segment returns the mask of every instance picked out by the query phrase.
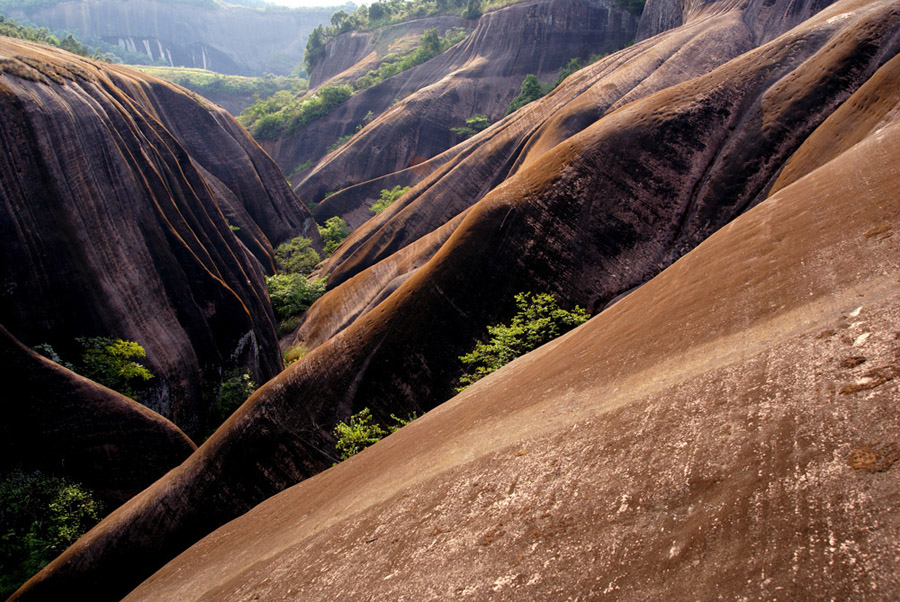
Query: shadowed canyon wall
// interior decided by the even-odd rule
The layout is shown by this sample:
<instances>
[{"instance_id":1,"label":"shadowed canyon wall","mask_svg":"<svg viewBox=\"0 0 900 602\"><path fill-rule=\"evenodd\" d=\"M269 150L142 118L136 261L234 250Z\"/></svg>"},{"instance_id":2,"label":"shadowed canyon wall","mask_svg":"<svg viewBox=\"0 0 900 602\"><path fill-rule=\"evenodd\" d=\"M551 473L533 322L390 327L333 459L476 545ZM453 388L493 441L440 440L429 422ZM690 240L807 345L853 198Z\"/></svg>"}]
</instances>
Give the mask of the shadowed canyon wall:
<instances>
[{"instance_id":1,"label":"shadowed canyon wall","mask_svg":"<svg viewBox=\"0 0 900 602\"><path fill-rule=\"evenodd\" d=\"M889 0L843 0L784 33L791 21L772 14L764 2L707 4L678 27L613 54L567 79L557 90L432 160L431 174L392 207L357 230L328 263L332 290L312 307L298 335L313 351L263 386L186 462L121 508L25 586L20 594L40 597L84 589L101 598L118 598L197 539L277 492L329 466L334 459L333 425L366 406L380 419L434 407L450 397L460 369L458 356L471 348L487 325L509 317L513 294L525 290L554 292L564 306L580 303L597 313L615 298L643 284L735 218L764 201L787 164L796 178L811 177L817 161L794 162L796 152L815 157L815 132L842 109L867 82L876 82L900 48L900 10ZM600 317L633 308L603 348L610 377L629 375L613 368L618 365L636 370L667 348L677 358L679 349L654 345L652 333L643 333L643 308L651 308L661 334L682 332L665 318L682 297L672 292L651 303L647 285ZM748 322L718 305L709 317L729 333ZM763 294L752 315L771 316L784 304ZM716 294L685 297L684 329L694 323L695 299L720 299ZM760 38L753 18L775 25ZM565 353L549 367L561 371L571 355ZM456 431L448 425L430 433L436 439ZM878 207L863 223L892 214ZM478 426L477 415L459 418L467 428ZM844 175L822 178L825 191ZM735 272L752 289L752 272ZM790 204L791 196L779 196L772 206ZM893 108L877 103L887 121ZM581 350L587 359L600 352ZM545 389L529 384L534 395Z\"/></svg>"},{"instance_id":2,"label":"shadowed canyon wall","mask_svg":"<svg viewBox=\"0 0 900 602\"><path fill-rule=\"evenodd\" d=\"M4 396L0 429L0 472L5 473L12 469L33 470L68 478L85 485L102 501L107 510L115 508L142 490L190 455L197 448L174 424L136 402L80 376L38 355L25 347L0 326L0 369L5 383L20 383L18 394Z\"/></svg>"},{"instance_id":3,"label":"shadowed canyon wall","mask_svg":"<svg viewBox=\"0 0 900 602\"><path fill-rule=\"evenodd\" d=\"M36 45L1 39L0 44L0 186L4 202L0 212L0 256L3 264L0 321L27 346L50 342L65 358L79 336L106 336L137 341L146 349L150 370L156 374L145 403L194 434L202 427L205 409L201 399L203 380L218 378L223 368L247 366L258 383L267 380L282 368L263 276L272 270L272 245L300 233L319 239L313 221L288 188L276 166L223 110L208 104L201 105L169 85L134 71L95 63Z\"/></svg>"}]
</instances>

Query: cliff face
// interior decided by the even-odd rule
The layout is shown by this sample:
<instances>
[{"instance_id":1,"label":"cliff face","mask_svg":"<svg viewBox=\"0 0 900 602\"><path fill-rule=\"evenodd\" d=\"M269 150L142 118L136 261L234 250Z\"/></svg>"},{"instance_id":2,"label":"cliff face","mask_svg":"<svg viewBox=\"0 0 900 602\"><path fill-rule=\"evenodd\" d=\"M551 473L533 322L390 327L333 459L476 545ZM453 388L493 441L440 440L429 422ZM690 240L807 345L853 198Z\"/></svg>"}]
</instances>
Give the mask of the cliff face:
<instances>
[{"instance_id":1,"label":"cliff face","mask_svg":"<svg viewBox=\"0 0 900 602\"><path fill-rule=\"evenodd\" d=\"M434 59L399 74L353 96L325 118L315 122L297 134L264 146L287 173L309 159L321 157L329 146L341 136L356 133L350 141L295 178L297 194L305 201L320 201L326 194L406 168L435 156L461 140L450 128L462 126L475 114L486 114L492 122L502 118L526 75L535 74L541 81L550 82L572 57L586 61L592 55L615 51L632 41L638 20L611 0L566 2L538 0L524 2L483 15L469 38ZM380 187L371 194L357 194L357 189L334 197L314 211L318 221L340 214L355 227L370 216L368 206L377 198ZM397 183L410 184L410 178L398 177ZM365 126L368 112L371 122L356 134L358 126ZM383 181L381 188L394 186Z\"/></svg>"},{"instance_id":2,"label":"cliff face","mask_svg":"<svg viewBox=\"0 0 900 602\"><path fill-rule=\"evenodd\" d=\"M0 187L4 201L0 214L0 256L3 265L0 319L26 345L50 343L61 353L72 350L75 337L100 335L136 340L146 349L151 370L157 375L147 404L192 433L201 427L205 410L200 398L202 380L217 378L222 367L248 366L258 383L268 379L282 367L263 275L272 269L272 244L301 233L318 237L308 212L296 200L273 163L228 115L212 105L201 105L161 81L130 70L95 63L35 45L2 39L0 43Z\"/></svg>"},{"instance_id":3,"label":"cliff face","mask_svg":"<svg viewBox=\"0 0 900 602\"><path fill-rule=\"evenodd\" d=\"M560 89L423 165L426 178L392 207L355 232L329 262L332 290L311 309L298 335L313 351L261 388L195 455L112 516L25 586L21 594L47 597L82 589L100 597L118 598L192 542L282 489L332 464L333 425L366 406L379 418L432 408L450 398L460 368L458 356L470 349L489 324L508 319L515 292L552 291L565 307L578 303L598 313L614 299L644 284L568 339L573 347L553 343L537 363L520 362L515 382L491 378L434 413L449 419L426 419L406 448L395 437L380 445L409 460L394 490L376 475L388 472L391 455L367 479L362 458L297 490L305 501L296 508L329 508L322 523L305 514L298 531L269 532L272 556L251 544L221 562L241 565L164 574L171 586L183 577L196 596L241 598L298 585L279 569L304 556L281 555L282 535L299 545L332 541L339 550L356 527L328 531L344 517L331 502L360 513L357 524L373 528L366 542L381 541L375 502L410 493L403 483L421 482L422 508L467 489L441 489L489 469L495 452L518 444L547 431L555 436L531 466L539 478L570 474L544 461L562 447L581 420L648 394L654 406L638 405L624 422L599 422L579 443L622 432L604 453L610 457L636 443L634 469L643 475L633 489L643 509L677 490L654 481L657 458L675 476L698 457L726 463L693 481L672 507L689 513L691 495L730 495L734 505L763 490L739 487L757 441L820 441L793 418L806 415L804 403L793 404L784 422L761 423L773 405L755 392L774 370L786 390L816 402L816 418L832 415L834 391L794 377L791 361L819 372L818 339L865 290L896 292L896 251L890 237L897 214L891 184L899 156L892 128L897 102L875 100L896 90L895 57L900 49L900 13L894 1L842 0L786 32L766 31L762 45L753 19L783 23L763 2L707 4L681 26L611 55L566 80ZM729 411L742 412L746 402L760 403L760 428L725 455L709 437L702 456L670 454L668 420L659 418L644 440L637 429L652 411L674 417L680 442L724 424L725 416L699 407L695 425L671 398L732 404ZM888 338L892 306L873 297L870 335L856 330L829 343L829 359L849 355L855 342L874 341L872 375L828 371L852 390L893 379ZM764 542L737 522L717 540L738 593L749 578L781 569L779 586L792 579L785 568L796 548L785 549L754 572L728 551L732 538L741 536L751 550L765 550ZM883 412L873 421L841 422L829 449L813 446L820 467L868 437L866 427L888 417ZM861 153L831 171L815 171L835 154L821 130L869 140ZM777 497L785 533L821 532L794 514L794 499L825 503L841 489L832 487L826 497ZM359 565L368 577L347 584L372 584L384 554L332 566L348 575ZM820 578L825 597L849 591L865 576L850 568L833 583ZM719 229L719 242L671 267L658 285L646 282ZM531 405L534 433L505 428L516 423L519 402ZM490 544L503 534L480 515L472 519ZM684 561L683 599L696 599L691 562ZM555 535L568 533L566 512L551 504ZM434 464L415 464L413 447L432 445ZM428 564L440 587L466 580ZM310 574L304 594L328 596L329 588ZM662 563L673 546L669 540L647 550ZM621 541L647 541L641 529L621 531L612 523L611 534L634 533ZM758 343L761 363L741 354L744 345ZM779 334L794 328L803 338L795 348ZM723 360L730 349L743 363L732 372ZM439 597L447 592L425 586L413 597ZM235 526L235 538L250 543L254 532ZM401 549L421 559L420 539ZM839 305L807 306L834 293ZM393 589L392 580L380 580L372 595ZM655 571L648 568L633 572L634 585ZM829 564L814 556L807 576ZM572 489L557 479L556 500ZM590 483L609 483L613 477L601 471ZM655 525L653 513L640 515L638 524ZM732 376L725 395L713 384ZM740 225L728 223L760 204ZM403 481L412 471L431 481ZM514 558L528 549L502 546ZM779 475L790 475L788 462L778 464ZM584 415L566 409L583 401ZM860 519L881 520L867 510Z\"/></svg>"},{"instance_id":4,"label":"cliff face","mask_svg":"<svg viewBox=\"0 0 900 602\"><path fill-rule=\"evenodd\" d=\"M282 10L263 10L213 3L207 6L152 0L94 0L64 2L11 14L13 18L23 16L36 24L55 30L76 31L81 39L99 38L133 53L146 55L149 59L173 66L197 67L225 73L243 75L260 75L264 73L287 74L302 58L308 34L319 24L327 24L334 8L296 11Z\"/></svg>"}]
</instances>

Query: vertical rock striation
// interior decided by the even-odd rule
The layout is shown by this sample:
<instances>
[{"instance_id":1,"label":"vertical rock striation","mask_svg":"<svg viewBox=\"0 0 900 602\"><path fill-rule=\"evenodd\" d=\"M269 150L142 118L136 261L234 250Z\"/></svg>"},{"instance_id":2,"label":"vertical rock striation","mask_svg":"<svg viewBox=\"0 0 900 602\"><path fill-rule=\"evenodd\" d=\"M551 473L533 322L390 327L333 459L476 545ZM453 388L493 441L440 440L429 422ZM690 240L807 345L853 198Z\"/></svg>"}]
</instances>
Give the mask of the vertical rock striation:
<instances>
[{"instance_id":1,"label":"vertical rock striation","mask_svg":"<svg viewBox=\"0 0 900 602\"><path fill-rule=\"evenodd\" d=\"M146 350L151 370L157 375L147 404L193 434L202 426L205 408L200 399L203 379L215 380L224 366L248 366L259 383L279 372L281 362L263 276L272 267L272 244L296 234L315 232L313 220L292 194L273 163L222 110L207 104L201 105L157 79L109 65L103 66L33 44L0 39L0 254L0 320L25 344L50 343L65 356L78 336L110 336L138 341Z\"/></svg>"}]
</instances>

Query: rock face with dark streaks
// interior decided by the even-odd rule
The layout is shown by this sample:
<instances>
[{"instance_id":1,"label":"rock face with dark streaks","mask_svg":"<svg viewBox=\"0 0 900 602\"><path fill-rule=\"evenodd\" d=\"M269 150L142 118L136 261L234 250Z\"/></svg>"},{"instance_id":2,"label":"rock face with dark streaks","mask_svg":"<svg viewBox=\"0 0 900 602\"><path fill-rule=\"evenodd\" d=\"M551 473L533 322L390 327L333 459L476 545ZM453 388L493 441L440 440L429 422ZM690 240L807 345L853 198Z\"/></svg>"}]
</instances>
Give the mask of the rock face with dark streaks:
<instances>
[{"instance_id":1,"label":"rock face with dark streaks","mask_svg":"<svg viewBox=\"0 0 900 602\"><path fill-rule=\"evenodd\" d=\"M612 0L587 1L528 0L481 16L469 37L438 57L392 77L353 96L324 119L314 122L296 134L264 146L287 173L308 160L320 158L329 146L344 135L356 134L350 141L295 178L297 194L305 201L319 202L327 194L413 166L444 151L461 140L450 128L462 126L475 114L486 114L492 122L502 118L526 75L534 74L543 82L552 82L562 67L573 57L585 62L592 56L615 51L632 41L638 20ZM339 214L355 227L372 215L367 208L378 196L379 188L369 195L337 195L314 211L319 222ZM366 117L371 110L373 119L367 126ZM333 44L344 43L341 36ZM394 186L384 182L381 188Z\"/></svg>"},{"instance_id":2,"label":"rock face with dark streaks","mask_svg":"<svg viewBox=\"0 0 900 602\"><path fill-rule=\"evenodd\" d=\"M442 15L423 18L386 26L370 31L353 31L340 34L326 44L324 56L310 70L309 79L311 88L315 88L325 83L336 84L346 83L365 74L368 70L376 68L382 59L390 54L402 55L417 47L421 35L428 29L436 29L439 35L445 35L448 30L456 28L472 31L473 21L450 15Z\"/></svg>"},{"instance_id":3,"label":"rock face with dark streaks","mask_svg":"<svg viewBox=\"0 0 900 602\"><path fill-rule=\"evenodd\" d=\"M186 66L239 75L288 74L302 58L307 36L317 25L327 24L334 8L292 10L280 8L261 9L214 2L183 2L167 0L93 0L87 1L67 1L19 9L7 15L60 31L75 31L81 40L98 39L132 53L144 56L145 60L173 66Z\"/></svg>"},{"instance_id":4,"label":"rock face with dark streaks","mask_svg":"<svg viewBox=\"0 0 900 602\"><path fill-rule=\"evenodd\" d=\"M521 358L361 454L270 499L205 538L140 585L126 600L359 599L667 600L736 599L896 599L900 591L896 505L900 497L900 420L895 407L900 388L900 264L900 200L895 189L900 156L900 122L897 118L900 59L892 59L823 128L852 133L855 142L722 229L647 284L570 334ZM866 101L876 97L887 101L872 112Z\"/></svg>"},{"instance_id":5,"label":"rock face with dark streaks","mask_svg":"<svg viewBox=\"0 0 900 602\"><path fill-rule=\"evenodd\" d=\"M142 490L190 455L197 447L174 424L138 403L75 374L29 350L0 326L0 368L5 383L17 385L18 394L4 396L2 404L3 419L0 423L0 473L13 469L34 470L69 478L90 488L107 510L112 510Z\"/></svg>"},{"instance_id":6,"label":"rock face with dark streaks","mask_svg":"<svg viewBox=\"0 0 900 602\"><path fill-rule=\"evenodd\" d=\"M556 542L567 533L578 533L576 551L605 535L581 535L552 501L572 491L549 461L589 416L652 394L655 406L634 405L632 415L573 439L579 444L622 432L605 452L611 464L641 475L624 507L645 511L623 532L610 522L609 541L641 541L669 506L690 522L693 498L714 504L714 515L768 490L754 489L759 469L745 463L760 442L820 441L819 433L834 435L828 446L790 462L767 456L775 484L795 466L836 470L836 459L858 448L883 467L889 427L877 431L884 412L811 435L798 420L808 411L801 402L770 424L776 406L753 393L774 367L786 400L805 396L817 403L814 421L832 414L833 395L788 367L795 358L800 369L834 375L851 394L874 382L893 382L888 333L897 280L893 232L897 214L892 187L899 159L895 139L896 102L874 100L896 91L895 68L900 44L900 10L889 0L842 0L793 27L764 2L706 2L678 27L607 57L568 79L551 94L432 160L430 175L392 207L353 233L327 264L332 289L312 307L297 336L313 351L258 390L191 458L89 533L20 591L38 597L83 590L105 599L121 597L187 545L273 494L332 465L335 423L368 406L378 419L434 408L452 396L461 354L469 350L489 325L509 318L515 292L552 291L564 306L579 304L597 314L619 295L643 286L562 342L506 370L517 380L489 379L436 412L415 442L401 451L402 436L379 445L409 460L408 473L396 472L398 488L352 468L361 458L300 488L298 508L321 508L330 518L297 520L326 539L366 531L365 542L386 545L397 538L380 530L375 513L328 532L344 516L336 507L363 508L401 493L404 474L422 475L421 508L434 508L446 493L460 506L485 507L465 495L465 462L485 471L500 450L530 453L532 436L555 434L537 445L534 476L556 482L547 502L551 523L533 527ZM256 544L228 545L237 568L176 570L159 577L188 580L187 597L242 598L277 590L282 596L306 577L259 582L253 573L306 575L290 555L258 556ZM835 359L877 334L871 371L847 374L820 367L815 336L854 307L863 291L872 290L872 331L854 330L828 344ZM656 592L668 572L655 570L683 558L682 599L696 599L690 539L648 543L651 562L622 583ZM748 574L728 551L734 537L743 537L749 551L765 549L766 543L740 520L713 541L738 598L749 578L787 567L796 548L787 547ZM741 439L732 461L706 436L701 456L689 453L699 432L734 436L745 418L725 419L727 413L747 411L745 401L759 402L752 435ZM347 585L368 584L389 597L403 594L378 568L384 547ZM829 162L824 130L868 141L839 166ZM466 578L430 565L435 587L419 584L412 597L446 597ZM841 489L830 481L825 497L775 496L785 533L790 533L792 502L831 504ZM868 586L865 575L851 566L832 586L818 578L825 598ZM463 541L491 545L508 531L482 516ZM648 416L647 407L681 420L674 432L661 416L643 442L628 429ZM513 429L520 403L533 404L533 433ZM718 230L704 251L676 263L660 279L647 282ZM563 586L549 578L529 584L540 599ZM684 472L694 457L717 461L715 471ZM309 573L308 595L328 597L328 586ZM433 462L416 463L413 447L434 444ZM688 479L683 490L659 485L658 474ZM696 399L706 400L692 423L681 407ZM535 542L500 547L513 560ZM811 556L802 573L811 576L828 562ZM287 528L265 540L277 551L291 532ZM418 558L426 543L401 548L404 558ZM353 568L324 553L337 571L351 576ZM519 584L519 576L503 574L493 585ZM255 532L236 526L236 538L249 543ZM600 485L627 477L615 472L591 482ZM760 38L754 18L775 25ZM447 515L447 528L464 525L464 516ZM595 594L597 585L584 583L571 593ZM866 511L857 517L878 524L883 515ZM779 338L781 319L797 341ZM871 566L880 571L896 560L886 556ZM615 572L604 572L606 588L617 584ZM886 570L870 583L890 585ZM783 571L776 586L787 587L792 577ZM728 356L745 363L729 373ZM302 534L285 546L313 541ZM375 462L387 472L392 456ZM565 409L583 402L584 414ZM895 496L888 487L872 495Z\"/></svg>"},{"instance_id":7,"label":"rock face with dark streaks","mask_svg":"<svg viewBox=\"0 0 900 602\"><path fill-rule=\"evenodd\" d=\"M263 275L272 270L272 245L301 233L319 239L312 219L289 189L275 165L223 110L196 102L162 81L130 70L98 64L39 46L0 38L0 187L4 202L0 212L0 260L3 266L0 294L0 320L25 344L51 343L64 357L79 336L107 336L138 341L146 350L151 371L157 375L146 403L193 434L203 426L205 408L200 398L204 379L214 382L224 368L246 366L260 383L277 373L282 366Z\"/></svg>"}]
</instances>

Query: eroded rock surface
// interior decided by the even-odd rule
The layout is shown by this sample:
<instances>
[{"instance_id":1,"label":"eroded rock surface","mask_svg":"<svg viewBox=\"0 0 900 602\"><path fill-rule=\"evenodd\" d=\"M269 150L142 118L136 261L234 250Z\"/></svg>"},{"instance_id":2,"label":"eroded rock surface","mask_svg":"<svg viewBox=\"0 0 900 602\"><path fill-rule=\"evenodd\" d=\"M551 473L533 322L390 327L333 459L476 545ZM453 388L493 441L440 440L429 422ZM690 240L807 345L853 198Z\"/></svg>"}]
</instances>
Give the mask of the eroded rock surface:
<instances>
[{"instance_id":1,"label":"eroded rock surface","mask_svg":"<svg viewBox=\"0 0 900 602\"><path fill-rule=\"evenodd\" d=\"M894 405L900 389L900 263L900 200L895 191L900 154L900 124L895 115L833 160L786 187L722 229L647 284L568 335L516 361L363 453L282 493L205 538L141 585L128 600L356 599L535 599L698 600L714 595L729 599L895 599L900 591L895 508L900 498L900 423ZM895 80L879 90L891 95ZM857 101L877 92L868 88Z\"/></svg>"},{"instance_id":2,"label":"eroded rock surface","mask_svg":"<svg viewBox=\"0 0 900 602\"><path fill-rule=\"evenodd\" d=\"M331 153L310 170L298 174L294 179L298 196L305 201L319 202L330 193L422 163L462 140L450 130L476 114L486 114L492 122L502 118L527 73L549 83L572 57L586 62L591 55L613 52L633 40L638 18L611 0L562 2L542 0L529 0L483 15L468 38L438 57L394 76L352 97L326 118L313 123L296 134L264 145L287 174L308 160L322 157L328 147L344 135L355 134L351 141ZM314 210L319 222L338 214L355 227L372 215L367 208L376 199L381 188L395 186L383 181L372 194L335 196ZM396 183L410 183L400 176Z\"/></svg>"},{"instance_id":3,"label":"eroded rock surface","mask_svg":"<svg viewBox=\"0 0 900 602\"><path fill-rule=\"evenodd\" d=\"M199 104L170 85L131 70L99 64L48 48L3 38L0 42L0 183L4 203L0 213L0 256L3 268L0 292L0 319L18 339L31 346L48 342L65 357L78 336L107 336L138 341L145 349L155 379L146 403L190 432L201 429L205 411L200 397L203 378L215 379L223 368L247 366L258 383L267 380L282 367L263 276L272 270L272 245L300 233L318 238L313 219L292 193L275 165L225 112L209 104Z\"/></svg>"},{"instance_id":4,"label":"eroded rock surface","mask_svg":"<svg viewBox=\"0 0 900 602\"><path fill-rule=\"evenodd\" d=\"M575 579L578 563L556 581L536 567L573 554L537 556L526 577L504 572L484 582L505 559L529 554L523 526L507 531L455 486L494 461L515 462L535 449L534 478L546 478L556 498L503 507L521 508L514 521L548 501L554 524L534 527L557 545L570 533L575 549L609 555L639 540L654 562L621 577L605 564L602 587L656 590L669 566L682 571L683 600L697 597L687 564L665 564L681 554L672 542L649 539L662 512L694 513L688 502L714 489L727 497L711 516L759 493L747 451L766 441L807 441L801 416L815 420L832 412L829 381L795 380L796 370L819 371L818 343L809 340L871 293L872 330L853 334L847 345L879 340L874 368L890 370L886 327L897 285L895 242L897 148L894 104L862 101L894 94L900 12L893 1L843 0L762 45L751 17L782 24L760 3L706 3L681 26L616 53L571 77L557 91L435 159L431 175L381 216L356 231L329 263L333 289L312 308L298 336L314 350L261 388L195 455L96 528L25 587L23 596L89 589L99 597L118 598L194 540L282 489L332 464L334 424L366 406L379 418L432 408L451 397L459 360L489 324L509 317L513 295L524 290L554 292L564 305L585 304L596 314L614 298L643 285L570 336L487 380L403 431L365 454L291 491L298 515L276 499L258 509L277 529L236 528L234 540L211 538L229 552L222 563L193 554L145 590L217 598L274 594L330 597L358 586L383 596L441 597L471 584L483 598L540 576L531 586L534 597L558 597L571 576L573 594L598 594L600 585ZM546 463L574 436L605 469L583 477L605 492L618 475L646 511L629 524L595 521L617 548L589 547L603 532L569 528L571 516L592 517L597 505L554 513L576 485ZM340 559L366 550L354 537L383 520L404 530L416 513L393 517L406 493L430 517L456 525L462 535L447 550L459 572L437 570L444 556L431 556L420 532L398 554L430 569L397 582L378 571L392 554L386 547L355 566ZM786 421L753 420L754 429L729 445L736 455L719 458L718 439L704 438L702 447L668 448L720 424L718 382L728 382L727 412L741 412L755 403L772 414L772 399L806 399L783 410ZM819 148L815 132L841 111L864 132L859 143L829 163L797 163L792 182L769 199L773 184L801 147ZM771 563L761 555L767 541L740 520L713 542L716 551L742 535L761 569L784 570L796 547L784 547ZM826 468L870 432L862 418L835 426L832 448L801 446ZM852 566L831 585L820 578L823 597L891 583L890 570L869 578ZM789 526L792 500L827 509L839 491L831 480L826 492L771 497L774 517ZM497 562L469 570L459 562L466 544L503 540ZM750 595L745 581L759 577L723 551L719 566L735 575L733 591ZM871 438L854 464L884 467L887 440ZM433 511L444 494L472 517L472 531L463 531L468 516ZM658 488L656 474L672 480L699 471L683 490ZM344 591L320 576L319 565L349 577ZM840 385L869 385L885 376L859 373ZM753 392L771 366L774 389L762 397ZM646 282L718 230L716 235L656 279ZM583 440L571 434L594 416L598 422ZM855 516L878 523L885 516L868 506ZM876 570L896 561L872 547ZM802 570L807 577L825 565L815 556ZM774 484L787 474L789 463L772 466ZM780 572L775 588L803 582ZM363 542L397 543L379 531ZM646 418L645 443L631 428ZM619 439L595 450L602 433ZM315 559L298 551L315 545ZM875 422L892 419L881 408ZM870 106L880 117L861 118Z\"/></svg>"}]
</instances>

